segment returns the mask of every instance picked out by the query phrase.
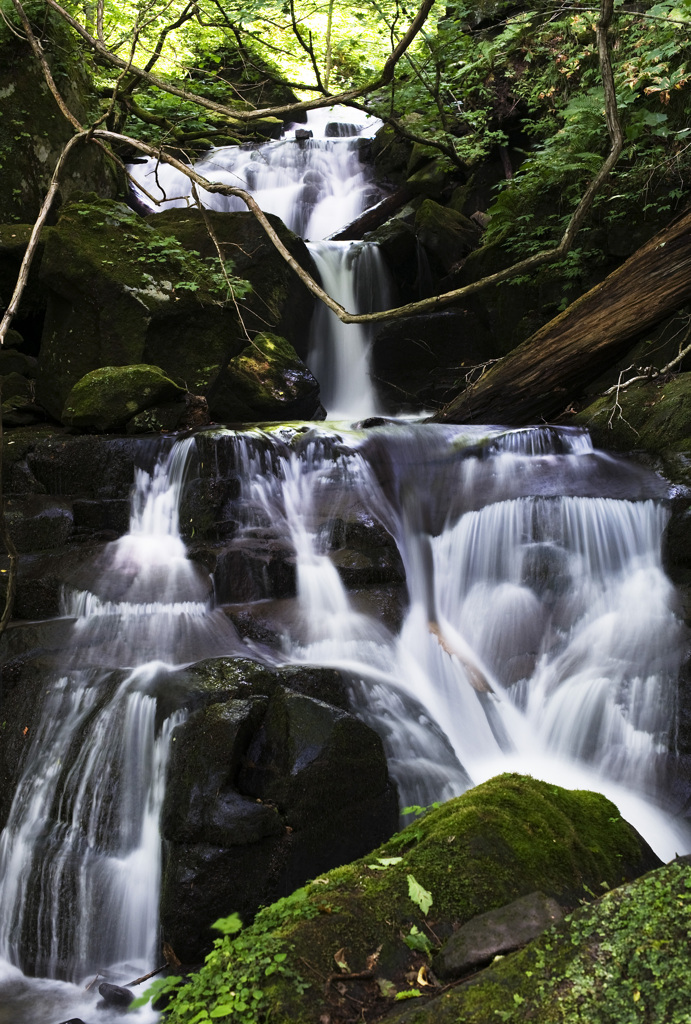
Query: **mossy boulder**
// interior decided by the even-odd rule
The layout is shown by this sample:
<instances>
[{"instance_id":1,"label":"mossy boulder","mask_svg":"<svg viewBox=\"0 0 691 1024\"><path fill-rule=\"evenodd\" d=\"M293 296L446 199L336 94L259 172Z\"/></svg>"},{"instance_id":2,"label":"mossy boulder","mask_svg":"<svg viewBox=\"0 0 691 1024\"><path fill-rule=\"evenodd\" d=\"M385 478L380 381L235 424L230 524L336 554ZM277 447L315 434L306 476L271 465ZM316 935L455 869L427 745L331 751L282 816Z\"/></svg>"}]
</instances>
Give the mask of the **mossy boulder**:
<instances>
[{"instance_id":1,"label":"mossy boulder","mask_svg":"<svg viewBox=\"0 0 691 1024\"><path fill-rule=\"evenodd\" d=\"M251 344L247 346L224 367L209 390L208 397L210 415L215 419L226 422L261 421L324 418L324 413L319 400L319 384L305 365L298 357L294 347L284 338L273 334L263 333L255 336Z\"/></svg>"},{"instance_id":2,"label":"mossy boulder","mask_svg":"<svg viewBox=\"0 0 691 1024\"><path fill-rule=\"evenodd\" d=\"M64 207L57 225L47 232L39 276L48 298L38 369L37 398L52 417L59 419L71 387L87 373L99 367L148 363L159 367L180 386L203 396L219 371L247 345L247 334L265 329L266 321L290 325L287 331L305 335L313 301L250 214L211 214L215 234L225 254L235 261L235 276L252 282L252 314L243 307L241 323L201 215L179 209L144 221L123 204L98 199L92 195ZM286 243L309 261L305 246L274 217L274 224Z\"/></svg>"},{"instance_id":3,"label":"mossy boulder","mask_svg":"<svg viewBox=\"0 0 691 1024\"><path fill-rule=\"evenodd\" d=\"M185 391L167 377L159 367L143 364L128 366L105 366L88 373L76 383L68 395L61 418L65 425L102 432L115 431L124 427L128 420L148 407L164 402L184 398Z\"/></svg>"},{"instance_id":4,"label":"mossy boulder","mask_svg":"<svg viewBox=\"0 0 691 1024\"><path fill-rule=\"evenodd\" d=\"M683 464L677 456L691 456L691 373L684 373L661 381L643 381L621 390L617 393L600 397L578 414L574 421L587 427L596 445L620 451L643 450L668 462L672 470L675 463L680 473L684 472ZM691 483L691 474L686 482Z\"/></svg>"},{"instance_id":5,"label":"mossy boulder","mask_svg":"<svg viewBox=\"0 0 691 1024\"><path fill-rule=\"evenodd\" d=\"M206 210L204 218L197 210L171 209L148 217L148 223L165 235L173 236L187 249L197 251L203 259L217 259L217 252L207 226L207 220L226 259L232 262L234 274L250 282L253 290L242 299L241 312L244 327L252 337L258 332L269 331L286 338L304 360L307 354L308 334L307 328L314 308L315 299L280 255L254 216L249 212L223 213ZM287 228L277 216L268 215L269 221L290 253L302 267L315 277L316 270L311 256L303 240ZM246 344L246 332L239 330L237 337L243 341L235 347L235 354ZM166 339L162 338L161 343L164 348Z\"/></svg>"},{"instance_id":6,"label":"mossy boulder","mask_svg":"<svg viewBox=\"0 0 691 1024\"><path fill-rule=\"evenodd\" d=\"M444 207L430 199L425 199L418 210L415 219L415 227L417 238L438 270L446 275L476 247L480 239L480 231L476 224L462 214L448 207Z\"/></svg>"},{"instance_id":7,"label":"mossy boulder","mask_svg":"<svg viewBox=\"0 0 691 1024\"><path fill-rule=\"evenodd\" d=\"M33 221L37 215L59 156L64 146L75 131L56 105L28 42L14 34L4 22L0 22L0 223ZM45 56L67 105L79 121L89 122L98 110L98 97L89 79L81 47L63 19L46 9L27 7L31 20L36 13L35 26ZM116 195L120 187L119 172L96 144L78 144L68 159L60 189L61 197L66 198L75 190L93 189L104 195ZM7 7L7 17L19 23L12 8Z\"/></svg>"},{"instance_id":8,"label":"mossy boulder","mask_svg":"<svg viewBox=\"0 0 691 1024\"><path fill-rule=\"evenodd\" d=\"M679 1024L687 1020L691 996L691 978L684 953L689 941L689 902L691 898L691 858L683 857L605 895L597 901L578 910L522 950L498 961L466 983L436 998L412 1000L403 1013L394 1016L398 1024L487 1024L491 1021L539 1024L617 1024L643 1022Z\"/></svg>"},{"instance_id":9,"label":"mossy boulder","mask_svg":"<svg viewBox=\"0 0 691 1024\"><path fill-rule=\"evenodd\" d=\"M260 950L268 945L283 958L289 973L261 979L264 1007L272 1021L299 1024L342 1019L355 998L379 1017L394 1006L394 994L411 990L417 977L422 988L432 945L439 945L459 924L538 889L557 900L562 907L573 908L592 891L620 884L660 864L637 831L621 819L614 805L597 793L567 790L526 777L503 774L428 813L365 858L327 873L290 897L261 912L240 939L243 956L234 961L232 943L228 943L226 959L211 961L201 974L215 978L220 1002L222 985L231 990L248 967L246 950ZM339 972L350 975L365 972L365 976L339 983ZM304 993L294 979L296 974L311 985ZM187 1020L184 1012L176 1013L174 1004L171 1022ZM425 891L432 900L421 909Z\"/></svg>"}]
</instances>

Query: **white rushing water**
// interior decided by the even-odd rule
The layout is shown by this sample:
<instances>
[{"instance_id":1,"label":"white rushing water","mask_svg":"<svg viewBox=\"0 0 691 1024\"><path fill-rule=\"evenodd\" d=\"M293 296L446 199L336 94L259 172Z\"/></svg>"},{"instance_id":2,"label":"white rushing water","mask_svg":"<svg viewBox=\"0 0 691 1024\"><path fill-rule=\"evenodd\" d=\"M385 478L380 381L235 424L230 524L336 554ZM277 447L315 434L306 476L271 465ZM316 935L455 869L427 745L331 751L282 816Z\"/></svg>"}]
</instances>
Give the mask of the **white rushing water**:
<instances>
[{"instance_id":1,"label":"white rushing water","mask_svg":"<svg viewBox=\"0 0 691 1024\"><path fill-rule=\"evenodd\" d=\"M502 771L522 771L571 787L595 788L612 796L664 860L690 847L688 834L663 812L663 770L673 741L677 680L686 634L676 612L676 595L661 566L661 538L667 519L660 480L593 449L585 433L551 428L504 432L496 428L397 427L369 431L367 440L345 434L346 450L336 459L330 444L315 439L298 454L284 454L269 478L250 457L247 462L245 499L251 524L263 520L290 537L296 553L299 609L283 639L286 660L331 665L347 674L358 713L381 733L403 804L426 804L447 798ZM363 506L386 526L396 541L407 573L408 608L401 631L393 635L376 615L364 614L343 585L329 554L329 519L343 514L343 494L349 507Z\"/></svg>"},{"instance_id":2,"label":"white rushing water","mask_svg":"<svg viewBox=\"0 0 691 1024\"><path fill-rule=\"evenodd\" d=\"M67 592L64 611L75 616L73 651L62 674L53 679L36 722L7 824L0 837L0 1023L54 1024L63 1006L65 1016L93 1012L98 987L88 997L78 983L99 973L103 980L125 985L152 968L158 958L158 909L161 862L159 823L172 730L184 719L179 711L157 723L157 702L151 691L163 664L176 664L206 653L235 653L238 639L222 613L211 608L210 581L188 560L179 530L179 504L195 442L188 438L160 457L152 473L137 469L129 533L110 545L90 574L94 590ZM156 1017L147 1009L137 1017L143 1022ZM112 1011L99 1015L105 1023L114 1015ZM21 968L40 979L29 982ZM40 978L64 980L60 985Z\"/></svg>"},{"instance_id":3,"label":"white rushing water","mask_svg":"<svg viewBox=\"0 0 691 1024\"><path fill-rule=\"evenodd\" d=\"M373 135L381 123L355 110L336 108L310 112L306 126L296 125L282 139L258 145L220 147L209 152L194 165L197 172L209 180L249 190L264 211L279 216L289 228L307 240L325 291L352 312L369 312L392 305L391 281L376 244L325 241L380 198L371 167L361 159L362 142ZM361 325L343 325L334 314L319 304L311 327L308 364L321 386L322 402L331 418L361 418L378 413L376 392L369 373L370 331ZM164 207L186 207L193 204L189 179L174 168L151 159L128 168L135 179ZM247 210L241 199L200 191L203 206L222 212L237 212ZM297 140L295 131L312 131L314 138ZM348 134L325 136L327 126L332 133L340 129ZM151 203L142 192L139 199Z\"/></svg>"}]
</instances>

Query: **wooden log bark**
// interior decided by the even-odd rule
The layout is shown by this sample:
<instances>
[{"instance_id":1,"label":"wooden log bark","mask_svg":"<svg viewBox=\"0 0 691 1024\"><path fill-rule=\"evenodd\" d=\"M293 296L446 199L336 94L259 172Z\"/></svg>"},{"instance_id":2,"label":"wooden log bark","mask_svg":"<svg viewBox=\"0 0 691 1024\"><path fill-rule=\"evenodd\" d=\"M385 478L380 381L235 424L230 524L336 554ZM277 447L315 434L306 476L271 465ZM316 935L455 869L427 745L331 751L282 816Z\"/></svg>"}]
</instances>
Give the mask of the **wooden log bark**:
<instances>
[{"instance_id":1,"label":"wooden log bark","mask_svg":"<svg viewBox=\"0 0 691 1024\"><path fill-rule=\"evenodd\" d=\"M384 198L330 237L331 241L352 241L362 239L365 234L374 230L383 224L409 201L413 195L413 191L405 184L394 192Z\"/></svg>"},{"instance_id":2,"label":"wooden log bark","mask_svg":"<svg viewBox=\"0 0 691 1024\"><path fill-rule=\"evenodd\" d=\"M687 212L644 245L620 267L505 357L474 385L460 393L433 418L439 421L461 423L497 423L519 425L557 417L570 402L579 398L585 388L616 362L631 346L635 339L691 299L691 212Z\"/></svg>"}]
</instances>

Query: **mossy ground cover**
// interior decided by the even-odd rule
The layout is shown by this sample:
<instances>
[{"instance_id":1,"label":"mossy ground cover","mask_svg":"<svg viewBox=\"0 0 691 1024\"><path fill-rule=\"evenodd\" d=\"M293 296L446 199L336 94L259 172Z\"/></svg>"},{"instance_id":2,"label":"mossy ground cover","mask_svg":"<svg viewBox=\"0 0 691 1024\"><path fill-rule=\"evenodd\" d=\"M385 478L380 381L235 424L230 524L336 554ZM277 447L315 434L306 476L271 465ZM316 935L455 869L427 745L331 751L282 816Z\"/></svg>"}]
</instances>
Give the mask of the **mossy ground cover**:
<instances>
[{"instance_id":1,"label":"mossy ground cover","mask_svg":"<svg viewBox=\"0 0 691 1024\"><path fill-rule=\"evenodd\" d=\"M430 1020L438 1024L487 1024L493 1022L548 1024L635 1024L688 1024L691 1020L691 982L686 955L691 935L691 865L688 858L682 858L635 881L610 892L591 905L580 908L519 953L504 958L464 986L403 1015L398 1024L422 1024Z\"/></svg>"},{"instance_id":2,"label":"mossy ground cover","mask_svg":"<svg viewBox=\"0 0 691 1024\"><path fill-rule=\"evenodd\" d=\"M260 912L253 924L235 939L220 939L206 964L172 1004L166 1018L177 1024L220 1018L232 1024L253 1024L269 1020L297 1024L328 1018L332 1022L351 1019L358 1000L365 1019L376 1020L396 1003L422 989L431 950L447 937L455 925L539 888L570 908L603 885L613 887L658 863L656 858L608 800L598 794L566 790L523 776L503 775L473 789L412 824L368 856L317 878L303 889ZM267 974L260 969L264 956L279 957L282 967ZM232 1002L238 991L247 989L242 1009Z\"/></svg>"}]
</instances>

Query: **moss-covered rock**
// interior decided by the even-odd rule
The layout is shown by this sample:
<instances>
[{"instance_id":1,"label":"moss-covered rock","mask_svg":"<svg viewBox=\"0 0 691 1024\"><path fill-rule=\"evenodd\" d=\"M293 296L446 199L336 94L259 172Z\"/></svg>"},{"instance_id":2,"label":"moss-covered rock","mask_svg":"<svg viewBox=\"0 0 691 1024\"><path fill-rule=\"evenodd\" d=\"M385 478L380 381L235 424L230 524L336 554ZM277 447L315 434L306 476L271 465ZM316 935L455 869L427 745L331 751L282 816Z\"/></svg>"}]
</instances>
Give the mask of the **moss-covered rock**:
<instances>
[{"instance_id":1,"label":"moss-covered rock","mask_svg":"<svg viewBox=\"0 0 691 1024\"><path fill-rule=\"evenodd\" d=\"M58 108L28 42L14 34L4 22L0 23L0 223L33 221L37 215L62 148L74 134L73 128ZM82 52L74 36L63 19L42 7L27 7L30 19L34 18L43 51L65 101L78 120L88 122L97 110L98 98L89 80ZM116 195L119 188L119 172L96 144L78 145L68 159L61 185L61 194L65 199L74 190L94 189L103 195ZM7 7L7 17L16 17L12 8Z\"/></svg>"},{"instance_id":2,"label":"moss-covered rock","mask_svg":"<svg viewBox=\"0 0 691 1024\"><path fill-rule=\"evenodd\" d=\"M89 372L75 384L68 395L62 414L62 422L69 426L106 432L118 430L124 426L128 420L148 407L184 396L184 390L167 377L159 367L144 364L128 366L106 366Z\"/></svg>"},{"instance_id":3,"label":"moss-covered rock","mask_svg":"<svg viewBox=\"0 0 691 1024\"><path fill-rule=\"evenodd\" d=\"M567 790L525 777L505 774L473 789L411 825L364 859L331 871L294 896L262 911L241 939L242 950L260 949L269 942L284 957L290 973L274 975L264 990L263 1006L272 1021L294 1024L344 1019L353 998L379 1016L394 1005L394 993L409 991L428 962L428 950L450 934L454 926L539 888L565 906L573 908L588 891L621 883L660 863L647 845L607 799L595 793ZM215 977L217 985L232 989L248 966L246 956L235 962L231 943L222 960L209 961L207 977ZM422 889L432 900L425 915L419 903ZM189 1020L183 1006L170 1017L176 1023ZM348 974L370 973L339 984L338 971ZM295 975L312 984L305 992L296 982ZM495 1017L491 1014L476 1018L486 1024ZM448 1019L465 1020L462 1014Z\"/></svg>"},{"instance_id":4,"label":"moss-covered rock","mask_svg":"<svg viewBox=\"0 0 691 1024\"><path fill-rule=\"evenodd\" d=\"M395 1018L398 1024L487 1024L491 1021L539 1024L634 1024L638 1022L681 1024L687 1020L691 997L691 981L684 953L689 941L689 902L691 898L691 864L686 856L604 896L596 902L577 911L521 951L496 962L465 985L430 1000L416 999L410 1009Z\"/></svg>"},{"instance_id":5,"label":"moss-covered rock","mask_svg":"<svg viewBox=\"0 0 691 1024\"><path fill-rule=\"evenodd\" d=\"M448 207L444 207L430 199L425 199L416 213L415 229L419 241L435 264L446 274L476 247L480 238L480 232L476 224L460 213Z\"/></svg>"},{"instance_id":6,"label":"moss-covered rock","mask_svg":"<svg viewBox=\"0 0 691 1024\"><path fill-rule=\"evenodd\" d=\"M37 393L40 403L58 420L71 387L88 372L100 367L146 363L158 366L179 385L202 396L221 369L247 345L247 336L265 329L267 321L285 328L289 337L304 337L313 301L250 214L209 214L222 252L236 265L231 273L253 285L252 296L243 301L241 323L202 216L191 211L175 210L143 220L125 206L90 196L64 207L56 227L47 232L40 275L48 297L39 363ZM274 225L297 259L310 263L305 245L274 217Z\"/></svg>"},{"instance_id":7,"label":"moss-covered rock","mask_svg":"<svg viewBox=\"0 0 691 1024\"><path fill-rule=\"evenodd\" d=\"M595 443L600 446L620 451L643 450L668 462L673 472L676 463L678 473L684 475L684 463L677 456L688 457L691 453L691 373L682 373L675 377L660 381L640 382L614 394L604 396L599 398L577 415L575 422L587 426ZM687 482L691 483L691 474Z\"/></svg>"},{"instance_id":8,"label":"moss-covered rock","mask_svg":"<svg viewBox=\"0 0 691 1024\"><path fill-rule=\"evenodd\" d=\"M223 422L243 422L323 418L325 414L319 402L319 384L286 339L273 334L261 333L222 369L208 392L209 411L212 417Z\"/></svg>"},{"instance_id":9,"label":"moss-covered rock","mask_svg":"<svg viewBox=\"0 0 691 1024\"><path fill-rule=\"evenodd\" d=\"M251 336L267 330L287 339L303 360L307 353L307 328L314 306L314 298L279 254L251 212L230 214L207 211L204 219L197 210L172 209L148 217L148 223L164 234L175 237L185 248L199 252L202 258L216 259L217 252L207 227L208 220L225 259L232 261L235 275L250 282L253 290L242 300L242 316L245 327ZM268 214L268 219L291 254L303 268L315 276L314 263L304 241L288 229L278 217ZM246 334L240 330L237 339L242 341L231 354L237 353L246 343ZM166 339L163 335L161 344L165 349Z\"/></svg>"}]
</instances>

